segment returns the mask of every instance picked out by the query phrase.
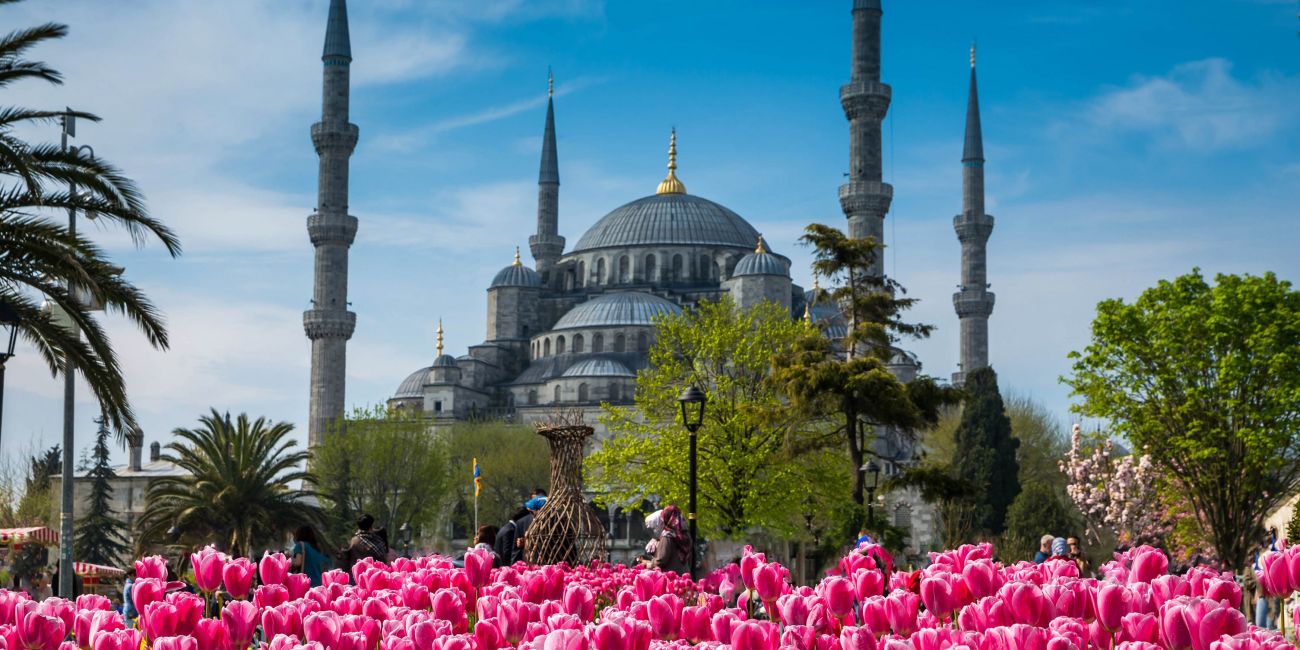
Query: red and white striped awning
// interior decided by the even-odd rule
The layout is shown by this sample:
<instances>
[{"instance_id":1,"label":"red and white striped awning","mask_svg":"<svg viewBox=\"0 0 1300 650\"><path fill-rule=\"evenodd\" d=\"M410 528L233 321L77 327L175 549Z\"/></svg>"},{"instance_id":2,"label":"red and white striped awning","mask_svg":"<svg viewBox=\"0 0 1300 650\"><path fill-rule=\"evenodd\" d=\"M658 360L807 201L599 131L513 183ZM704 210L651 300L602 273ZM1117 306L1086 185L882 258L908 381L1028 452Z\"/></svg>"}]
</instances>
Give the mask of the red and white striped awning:
<instances>
[{"instance_id":1,"label":"red and white striped awning","mask_svg":"<svg viewBox=\"0 0 1300 650\"><path fill-rule=\"evenodd\" d=\"M125 575L125 570L117 568L89 563L74 562L74 573L79 576L84 577L119 577Z\"/></svg>"},{"instance_id":2,"label":"red and white striped awning","mask_svg":"<svg viewBox=\"0 0 1300 650\"><path fill-rule=\"evenodd\" d=\"M0 544L15 544L36 543L46 545L54 545L59 543L59 535L57 531L47 527L28 527L24 528L14 528L0 529Z\"/></svg>"}]
</instances>

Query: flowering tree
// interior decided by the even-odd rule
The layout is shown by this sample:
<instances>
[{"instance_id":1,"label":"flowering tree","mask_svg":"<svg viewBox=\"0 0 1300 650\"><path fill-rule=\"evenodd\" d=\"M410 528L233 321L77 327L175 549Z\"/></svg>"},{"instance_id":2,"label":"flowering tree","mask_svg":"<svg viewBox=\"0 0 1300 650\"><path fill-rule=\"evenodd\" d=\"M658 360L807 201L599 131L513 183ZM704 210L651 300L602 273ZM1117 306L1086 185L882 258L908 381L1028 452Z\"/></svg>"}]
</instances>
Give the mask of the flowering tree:
<instances>
[{"instance_id":1,"label":"flowering tree","mask_svg":"<svg viewBox=\"0 0 1300 650\"><path fill-rule=\"evenodd\" d=\"M1067 492L1082 514L1092 543L1101 542L1101 532L1111 532L1120 543L1125 545L1160 544L1172 529L1172 524L1166 518L1159 491L1161 477L1148 456L1132 454L1115 457L1114 443L1107 438L1086 440L1079 425L1075 424L1072 431L1071 446L1064 459L1058 465L1067 478Z\"/></svg>"}]
</instances>

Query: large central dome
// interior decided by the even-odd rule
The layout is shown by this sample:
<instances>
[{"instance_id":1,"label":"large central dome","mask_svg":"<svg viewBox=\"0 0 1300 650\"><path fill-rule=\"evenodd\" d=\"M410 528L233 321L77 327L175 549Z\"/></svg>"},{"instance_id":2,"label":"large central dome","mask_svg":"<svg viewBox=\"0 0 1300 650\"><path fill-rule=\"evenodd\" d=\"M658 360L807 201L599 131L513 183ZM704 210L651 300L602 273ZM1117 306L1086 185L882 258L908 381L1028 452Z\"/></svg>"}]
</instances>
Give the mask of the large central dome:
<instances>
[{"instance_id":1,"label":"large central dome","mask_svg":"<svg viewBox=\"0 0 1300 650\"><path fill-rule=\"evenodd\" d=\"M759 233L738 214L723 206L698 196L686 194L666 193L648 196L631 202L612 211L592 226L579 240L571 252L578 252L600 248L655 245L722 246L753 249Z\"/></svg>"}]
</instances>

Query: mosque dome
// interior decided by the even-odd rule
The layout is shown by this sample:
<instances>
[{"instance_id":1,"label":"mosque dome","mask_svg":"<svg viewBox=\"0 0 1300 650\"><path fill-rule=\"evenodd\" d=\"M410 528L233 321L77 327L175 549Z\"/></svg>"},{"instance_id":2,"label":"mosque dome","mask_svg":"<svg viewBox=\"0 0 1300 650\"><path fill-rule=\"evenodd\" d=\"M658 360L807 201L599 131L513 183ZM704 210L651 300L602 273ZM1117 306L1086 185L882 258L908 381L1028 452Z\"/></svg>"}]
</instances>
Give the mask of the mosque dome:
<instances>
[{"instance_id":1,"label":"mosque dome","mask_svg":"<svg viewBox=\"0 0 1300 650\"><path fill-rule=\"evenodd\" d=\"M676 315L682 313L682 308L670 301L654 295L637 292L621 292L602 295L577 305L560 318L552 329L557 330L617 326L650 326L654 317L661 315Z\"/></svg>"},{"instance_id":2,"label":"mosque dome","mask_svg":"<svg viewBox=\"0 0 1300 650\"><path fill-rule=\"evenodd\" d=\"M637 375L621 363L615 360L603 358L596 358L581 361L571 366L563 373L562 377L622 377L633 378Z\"/></svg>"},{"instance_id":3,"label":"mosque dome","mask_svg":"<svg viewBox=\"0 0 1300 650\"><path fill-rule=\"evenodd\" d=\"M427 383L428 375L433 367L424 367L412 373L405 379L401 383L393 396L394 399L411 398L419 398L423 396L423 386Z\"/></svg>"},{"instance_id":4,"label":"mosque dome","mask_svg":"<svg viewBox=\"0 0 1300 650\"><path fill-rule=\"evenodd\" d=\"M522 264L518 248L516 249L515 258L512 264L499 271L491 282L490 288L513 287L540 288L542 284L541 275L534 270Z\"/></svg>"},{"instance_id":5,"label":"mosque dome","mask_svg":"<svg viewBox=\"0 0 1300 650\"><path fill-rule=\"evenodd\" d=\"M751 247L759 233L740 216L728 208L702 197L687 194L685 186L676 176L676 140L674 131L669 152L668 176L660 183L656 194L638 199L613 210L588 229L577 242L571 253L610 247L665 245Z\"/></svg>"},{"instance_id":6,"label":"mosque dome","mask_svg":"<svg viewBox=\"0 0 1300 650\"><path fill-rule=\"evenodd\" d=\"M450 355L442 354L435 359L432 367L436 368L441 367L446 367L459 368L456 359Z\"/></svg>"},{"instance_id":7,"label":"mosque dome","mask_svg":"<svg viewBox=\"0 0 1300 650\"><path fill-rule=\"evenodd\" d=\"M747 255L738 262L732 274L733 277L759 275L766 275L789 276L788 263L780 257L768 251L765 243L761 236L758 239L758 244L754 252Z\"/></svg>"}]
</instances>

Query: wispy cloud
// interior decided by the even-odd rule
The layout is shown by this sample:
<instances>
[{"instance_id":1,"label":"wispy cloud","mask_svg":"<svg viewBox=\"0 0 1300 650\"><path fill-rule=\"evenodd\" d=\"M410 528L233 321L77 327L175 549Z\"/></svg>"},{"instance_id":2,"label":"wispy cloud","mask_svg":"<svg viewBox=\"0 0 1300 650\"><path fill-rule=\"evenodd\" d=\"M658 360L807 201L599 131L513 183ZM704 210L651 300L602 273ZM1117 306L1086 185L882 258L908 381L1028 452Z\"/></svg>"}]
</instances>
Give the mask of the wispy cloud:
<instances>
[{"instance_id":1,"label":"wispy cloud","mask_svg":"<svg viewBox=\"0 0 1300 650\"><path fill-rule=\"evenodd\" d=\"M1166 75L1155 77L1137 76L1125 87L1109 91L1092 101L1084 111L1085 118L1093 127L1113 133L1147 132L1163 145L1205 151L1252 146L1283 128L1294 125L1295 106L1300 105L1300 82L1295 78L1271 74L1245 80L1232 76L1232 63L1219 57L1179 65Z\"/></svg>"}]
</instances>

